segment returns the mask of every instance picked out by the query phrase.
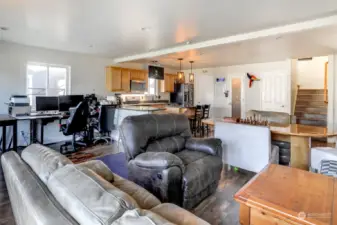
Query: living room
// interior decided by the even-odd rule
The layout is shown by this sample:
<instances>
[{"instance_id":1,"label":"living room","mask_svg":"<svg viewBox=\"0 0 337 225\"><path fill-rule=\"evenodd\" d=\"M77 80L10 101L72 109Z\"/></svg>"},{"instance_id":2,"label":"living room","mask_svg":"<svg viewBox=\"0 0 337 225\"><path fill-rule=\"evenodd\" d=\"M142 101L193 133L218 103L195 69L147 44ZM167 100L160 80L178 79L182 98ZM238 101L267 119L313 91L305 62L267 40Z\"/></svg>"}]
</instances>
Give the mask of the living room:
<instances>
[{"instance_id":1,"label":"living room","mask_svg":"<svg viewBox=\"0 0 337 225\"><path fill-rule=\"evenodd\" d=\"M40 0L18 1L0 1L0 102L1 149L0 186L0 224L193 224L336 224L337 135L336 92L337 55L335 39L337 32L337 3L332 0L320 2L314 0L253 2L249 1L182 1L110 1L64 1L48 2Z\"/></svg>"}]
</instances>

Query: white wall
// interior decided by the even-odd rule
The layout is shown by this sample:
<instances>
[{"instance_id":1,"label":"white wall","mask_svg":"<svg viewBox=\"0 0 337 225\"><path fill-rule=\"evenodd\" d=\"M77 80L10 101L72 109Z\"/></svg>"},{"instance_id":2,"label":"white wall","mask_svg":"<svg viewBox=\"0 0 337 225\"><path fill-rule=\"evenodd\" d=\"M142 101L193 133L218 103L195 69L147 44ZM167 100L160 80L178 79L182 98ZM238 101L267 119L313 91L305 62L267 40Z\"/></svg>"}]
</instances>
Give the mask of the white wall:
<instances>
[{"instance_id":1,"label":"white wall","mask_svg":"<svg viewBox=\"0 0 337 225\"><path fill-rule=\"evenodd\" d=\"M27 62L38 62L63 65L71 66L71 94L83 94L94 93L105 96L109 94L105 87L105 67L109 65L113 65L112 59L99 57L91 55L73 53L60 51L50 50L8 43L0 41L0 88L1 92L0 99L0 113L7 113L8 107L3 103L8 102L9 98L12 94L26 94L26 66ZM45 139L46 143L58 141L64 137L58 130L58 126L54 123L46 126ZM123 67L139 69L147 69L147 64L128 63L119 65ZM24 131L28 134L28 124L20 121L18 131ZM19 144L24 144L23 139L19 135Z\"/></svg>"},{"instance_id":2,"label":"white wall","mask_svg":"<svg viewBox=\"0 0 337 225\"><path fill-rule=\"evenodd\" d=\"M328 60L328 56L323 56L319 57L315 57L314 56L312 60L302 61L297 61L297 82L301 89L323 89L324 87L325 64Z\"/></svg>"},{"instance_id":3,"label":"white wall","mask_svg":"<svg viewBox=\"0 0 337 225\"><path fill-rule=\"evenodd\" d=\"M251 73L262 79L263 75L268 75L275 71L283 73L287 76L290 76L291 66L291 60L285 60L283 61L273 62L253 64L249 64L233 66L225 67L220 67L197 69L193 71L195 75L197 80L199 75L206 75L213 76L214 81L217 77L226 77L226 85L230 85L229 81L231 75L239 76L243 76L244 94L243 100L245 112L252 109L261 110L261 81L255 81L250 89L248 86L248 78L246 77L246 73ZM223 112L228 114L231 107L229 104L231 101L230 97L226 98L221 96L214 96L213 106L219 107L223 107ZM199 102L198 96L201 96L205 93L209 92L214 93L214 82L213 85L203 85L202 88L195 87L195 95L196 99L195 103ZM289 97L289 107L291 104L291 100ZM290 91L290 83L289 85L289 93ZM187 69L185 72L188 73Z\"/></svg>"}]
</instances>

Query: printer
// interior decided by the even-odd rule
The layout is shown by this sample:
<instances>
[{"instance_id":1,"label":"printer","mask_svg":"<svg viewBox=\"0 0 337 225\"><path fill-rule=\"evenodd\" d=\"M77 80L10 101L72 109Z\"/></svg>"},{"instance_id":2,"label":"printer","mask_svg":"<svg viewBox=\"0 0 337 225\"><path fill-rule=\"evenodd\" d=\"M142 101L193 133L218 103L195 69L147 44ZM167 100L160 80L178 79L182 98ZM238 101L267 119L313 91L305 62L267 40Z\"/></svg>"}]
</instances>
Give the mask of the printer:
<instances>
[{"instance_id":1,"label":"printer","mask_svg":"<svg viewBox=\"0 0 337 225\"><path fill-rule=\"evenodd\" d=\"M29 100L28 96L24 95L12 95L8 104L8 113L12 116L22 116L29 115L31 112L30 100Z\"/></svg>"}]
</instances>

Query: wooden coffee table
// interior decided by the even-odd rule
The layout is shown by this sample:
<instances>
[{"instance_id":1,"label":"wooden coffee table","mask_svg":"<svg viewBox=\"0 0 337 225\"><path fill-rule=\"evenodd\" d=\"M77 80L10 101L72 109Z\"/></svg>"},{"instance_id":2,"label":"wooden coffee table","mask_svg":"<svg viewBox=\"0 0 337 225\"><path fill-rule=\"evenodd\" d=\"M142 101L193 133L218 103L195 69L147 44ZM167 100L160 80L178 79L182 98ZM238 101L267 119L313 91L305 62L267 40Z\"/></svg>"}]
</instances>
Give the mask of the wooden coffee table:
<instances>
[{"instance_id":1,"label":"wooden coffee table","mask_svg":"<svg viewBox=\"0 0 337 225\"><path fill-rule=\"evenodd\" d=\"M271 164L257 175L235 194L234 199L240 203L240 223L243 225L265 225L273 224L282 225L315 224L324 225L337 224L337 179L319 174L317 174L294 168Z\"/></svg>"}]
</instances>

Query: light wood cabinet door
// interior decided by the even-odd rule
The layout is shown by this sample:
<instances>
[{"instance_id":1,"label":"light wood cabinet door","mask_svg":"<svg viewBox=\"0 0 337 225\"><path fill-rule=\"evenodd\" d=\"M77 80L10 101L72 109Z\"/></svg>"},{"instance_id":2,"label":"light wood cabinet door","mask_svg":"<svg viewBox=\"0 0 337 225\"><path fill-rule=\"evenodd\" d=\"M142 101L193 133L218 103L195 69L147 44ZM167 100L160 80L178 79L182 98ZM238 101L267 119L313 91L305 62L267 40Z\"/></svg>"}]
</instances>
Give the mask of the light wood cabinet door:
<instances>
[{"instance_id":1,"label":"light wood cabinet door","mask_svg":"<svg viewBox=\"0 0 337 225\"><path fill-rule=\"evenodd\" d=\"M130 70L130 79L133 80L139 80L138 70Z\"/></svg>"},{"instance_id":2,"label":"light wood cabinet door","mask_svg":"<svg viewBox=\"0 0 337 225\"><path fill-rule=\"evenodd\" d=\"M122 69L121 74L122 79L121 80L121 84L122 82L121 86L122 90L126 92L130 92L130 70L128 69Z\"/></svg>"},{"instance_id":3,"label":"light wood cabinet door","mask_svg":"<svg viewBox=\"0 0 337 225\"><path fill-rule=\"evenodd\" d=\"M122 70L121 68L111 67L106 67L106 87L108 91L121 91L122 89Z\"/></svg>"},{"instance_id":4,"label":"light wood cabinet door","mask_svg":"<svg viewBox=\"0 0 337 225\"><path fill-rule=\"evenodd\" d=\"M170 93L174 92L174 88L175 80L177 79L177 75L173 74L165 74L164 76L164 80L162 84L162 88L163 92L172 92Z\"/></svg>"}]
</instances>

